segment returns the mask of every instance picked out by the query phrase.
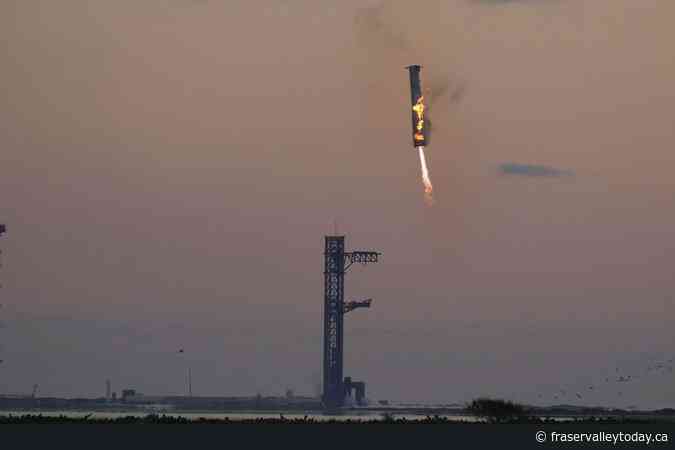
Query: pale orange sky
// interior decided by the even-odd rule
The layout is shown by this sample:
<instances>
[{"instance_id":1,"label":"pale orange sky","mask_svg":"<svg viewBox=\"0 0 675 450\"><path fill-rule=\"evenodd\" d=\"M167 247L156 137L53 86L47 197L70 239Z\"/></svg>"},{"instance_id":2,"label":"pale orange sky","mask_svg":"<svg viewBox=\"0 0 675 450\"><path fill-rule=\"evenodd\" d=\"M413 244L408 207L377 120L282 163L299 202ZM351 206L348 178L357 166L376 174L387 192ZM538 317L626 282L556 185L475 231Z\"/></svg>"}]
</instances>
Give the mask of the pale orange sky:
<instances>
[{"instance_id":1,"label":"pale orange sky","mask_svg":"<svg viewBox=\"0 0 675 450\"><path fill-rule=\"evenodd\" d=\"M380 265L355 269L347 278L347 298L374 297L373 309L348 316L346 374L366 381L370 398L464 401L478 395L499 395L530 403L560 387L575 389L620 366L637 371L648 360L672 356L675 249L674 177L675 59L672 54L674 5L670 0L581 0L375 2L163 0L101 2L36 0L0 3L0 222L9 225L4 238L0 319L0 391L24 392L37 382L45 395L99 395L110 377L116 390L131 386L148 393L182 393L183 364L193 366L196 394L280 394L288 387L311 394L320 378L323 238L336 219L351 248L374 248L385 254ZM430 108L434 134L427 155L436 193L435 207L424 207L416 153L410 147L408 80L404 65L422 63L424 85L437 93ZM584 400L588 404L672 406L675 396L672 375L624 386L622 399L610 388ZM572 177L548 178L498 175L497 167L503 162L542 165L575 172ZM172 351L184 346L187 361L179 361Z\"/></svg>"}]
</instances>

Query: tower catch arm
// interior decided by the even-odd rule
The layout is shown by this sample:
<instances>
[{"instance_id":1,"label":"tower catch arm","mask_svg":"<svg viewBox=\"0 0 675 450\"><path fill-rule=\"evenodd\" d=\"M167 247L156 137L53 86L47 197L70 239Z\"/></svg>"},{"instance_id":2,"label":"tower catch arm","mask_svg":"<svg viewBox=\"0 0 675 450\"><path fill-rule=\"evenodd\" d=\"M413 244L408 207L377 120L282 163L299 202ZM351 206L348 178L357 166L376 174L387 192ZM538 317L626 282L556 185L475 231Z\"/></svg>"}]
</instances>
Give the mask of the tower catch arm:
<instances>
[{"instance_id":1,"label":"tower catch arm","mask_svg":"<svg viewBox=\"0 0 675 450\"><path fill-rule=\"evenodd\" d=\"M352 264L357 263L365 264L378 262L378 259L381 253L372 251L355 251L351 252L345 252L345 264L344 271L346 271Z\"/></svg>"},{"instance_id":2,"label":"tower catch arm","mask_svg":"<svg viewBox=\"0 0 675 450\"><path fill-rule=\"evenodd\" d=\"M345 303L343 313L345 314L355 309L360 308L370 308L372 300L373 299L364 299L366 300L358 301L350 301Z\"/></svg>"}]
</instances>

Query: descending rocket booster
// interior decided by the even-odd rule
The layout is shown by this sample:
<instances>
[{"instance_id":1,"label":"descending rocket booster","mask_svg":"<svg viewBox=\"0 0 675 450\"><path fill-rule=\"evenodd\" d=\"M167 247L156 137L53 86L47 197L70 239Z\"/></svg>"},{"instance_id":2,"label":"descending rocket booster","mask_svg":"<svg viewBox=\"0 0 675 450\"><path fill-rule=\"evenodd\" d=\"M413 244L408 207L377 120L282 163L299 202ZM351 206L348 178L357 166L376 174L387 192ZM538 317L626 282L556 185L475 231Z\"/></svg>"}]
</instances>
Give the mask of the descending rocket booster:
<instances>
[{"instance_id":1,"label":"descending rocket booster","mask_svg":"<svg viewBox=\"0 0 675 450\"><path fill-rule=\"evenodd\" d=\"M420 78L421 65L412 65L407 67L410 75L410 80L412 111L412 129L413 145L419 154L422 176L422 181L424 186L426 203L432 206L433 202L433 187L430 179L428 167L426 162L425 149L427 142L427 131L429 123L425 109L424 97L422 93Z\"/></svg>"},{"instance_id":2,"label":"descending rocket booster","mask_svg":"<svg viewBox=\"0 0 675 450\"><path fill-rule=\"evenodd\" d=\"M424 99L421 88L420 75L421 65L412 65L405 67L409 70L410 78L411 97L412 109L412 129L413 143L414 147L421 147L426 145L426 127L428 122L425 118L425 108Z\"/></svg>"}]
</instances>

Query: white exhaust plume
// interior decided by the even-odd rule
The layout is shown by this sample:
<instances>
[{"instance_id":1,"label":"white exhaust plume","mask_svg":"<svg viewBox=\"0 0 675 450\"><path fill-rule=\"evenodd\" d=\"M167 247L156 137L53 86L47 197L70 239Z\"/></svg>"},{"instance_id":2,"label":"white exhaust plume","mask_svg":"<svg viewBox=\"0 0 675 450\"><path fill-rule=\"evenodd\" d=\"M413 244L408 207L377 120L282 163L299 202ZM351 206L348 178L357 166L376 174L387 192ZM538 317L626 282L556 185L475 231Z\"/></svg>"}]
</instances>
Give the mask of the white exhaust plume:
<instances>
[{"instance_id":1,"label":"white exhaust plume","mask_svg":"<svg viewBox=\"0 0 675 450\"><path fill-rule=\"evenodd\" d=\"M422 179L424 186L425 195L425 199L428 205L433 205L433 187L430 179L424 151L425 147L423 146L418 146L419 155L421 167L422 175Z\"/></svg>"}]
</instances>

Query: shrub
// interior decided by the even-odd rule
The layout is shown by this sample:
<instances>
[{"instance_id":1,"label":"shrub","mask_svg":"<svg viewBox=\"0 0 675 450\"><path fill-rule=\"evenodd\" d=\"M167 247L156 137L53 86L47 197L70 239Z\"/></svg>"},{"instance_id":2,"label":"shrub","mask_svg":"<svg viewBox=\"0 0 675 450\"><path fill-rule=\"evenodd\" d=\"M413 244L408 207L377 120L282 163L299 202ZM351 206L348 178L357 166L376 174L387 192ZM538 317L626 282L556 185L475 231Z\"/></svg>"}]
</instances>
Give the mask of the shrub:
<instances>
[{"instance_id":1,"label":"shrub","mask_svg":"<svg viewBox=\"0 0 675 450\"><path fill-rule=\"evenodd\" d=\"M505 422L521 420L526 416L526 411L524 406L513 402L499 399L481 398L473 400L467 407L468 412L476 416L484 419L490 422Z\"/></svg>"}]
</instances>

